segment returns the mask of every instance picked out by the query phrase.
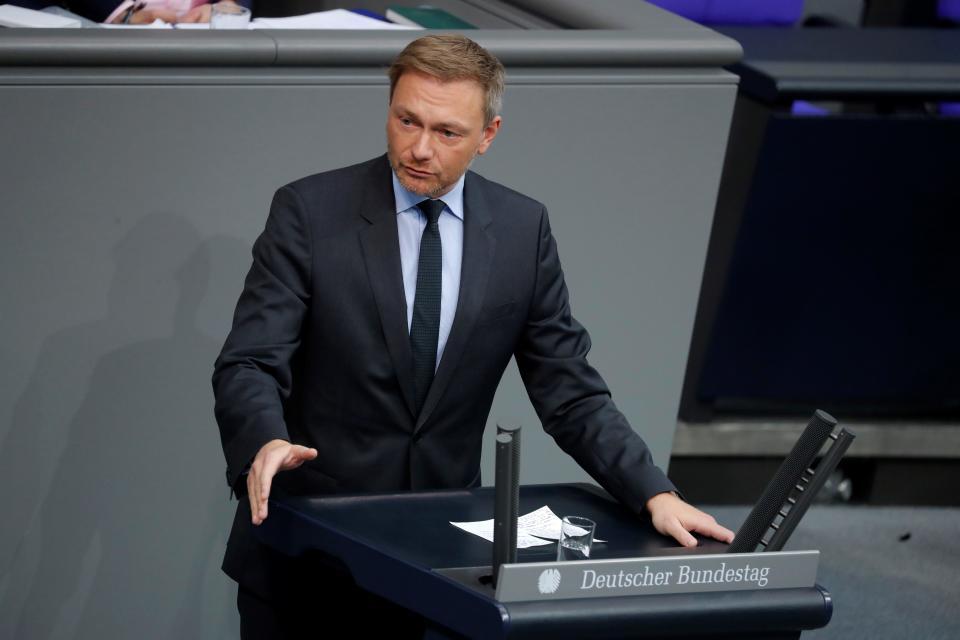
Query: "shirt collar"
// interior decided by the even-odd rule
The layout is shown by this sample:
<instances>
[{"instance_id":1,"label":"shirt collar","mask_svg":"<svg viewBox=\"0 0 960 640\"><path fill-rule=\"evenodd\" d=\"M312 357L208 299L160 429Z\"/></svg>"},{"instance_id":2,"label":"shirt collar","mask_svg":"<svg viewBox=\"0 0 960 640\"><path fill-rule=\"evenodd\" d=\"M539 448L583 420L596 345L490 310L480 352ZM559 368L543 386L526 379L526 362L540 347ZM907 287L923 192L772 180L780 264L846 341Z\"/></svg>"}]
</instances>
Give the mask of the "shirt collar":
<instances>
[{"instance_id":1,"label":"shirt collar","mask_svg":"<svg viewBox=\"0 0 960 640\"><path fill-rule=\"evenodd\" d=\"M400 183L394 171L391 174L395 199L396 213L400 213L414 207L428 198L411 192L404 188ZM465 175L460 177L451 190L441 197L446 207L451 213L462 221L464 219L463 198Z\"/></svg>"}]
</instances>

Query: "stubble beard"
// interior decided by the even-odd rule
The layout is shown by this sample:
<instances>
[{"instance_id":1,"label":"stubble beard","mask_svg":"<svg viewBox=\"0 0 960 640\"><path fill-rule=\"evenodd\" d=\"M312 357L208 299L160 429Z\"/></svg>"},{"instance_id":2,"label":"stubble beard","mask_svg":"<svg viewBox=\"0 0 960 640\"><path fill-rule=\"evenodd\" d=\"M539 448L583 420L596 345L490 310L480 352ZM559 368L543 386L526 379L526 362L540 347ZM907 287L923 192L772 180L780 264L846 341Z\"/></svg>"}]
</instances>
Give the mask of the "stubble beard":
<instances>
[{"instance_id":1,"label":"stubble beard","mask_svg":"<svg viewBox=\"0 0 960 640\"><path fill-rule=\"evenodd\" d=\"M394 167L394 172L400 183L406 190L419 196L427 197L431 199L435 199L443 193L449 185L443 185L438 182L436 186L430 189L425 190L421 187L413 184L400 174L399 167Z\"/></svg>"},{"instance_id":2,"label":"stubble beard","mask_svg":"<svg viewBox=\"0 0 960 640\"><path fill-rule=\"evenodd\" d=\"M413 184L402 174L400 160L394 160L394 154L388 142L388 160L395 175L400 183L406 190L419 196L435 199L441 195L460 179L463 174L457 176L452 182L445 184L438 182L436 186L430 189L426 190L419 186ZM467 165L464 169L463 173L467 171L478 154L474 153Z\"/></svg>"}]
</instances>

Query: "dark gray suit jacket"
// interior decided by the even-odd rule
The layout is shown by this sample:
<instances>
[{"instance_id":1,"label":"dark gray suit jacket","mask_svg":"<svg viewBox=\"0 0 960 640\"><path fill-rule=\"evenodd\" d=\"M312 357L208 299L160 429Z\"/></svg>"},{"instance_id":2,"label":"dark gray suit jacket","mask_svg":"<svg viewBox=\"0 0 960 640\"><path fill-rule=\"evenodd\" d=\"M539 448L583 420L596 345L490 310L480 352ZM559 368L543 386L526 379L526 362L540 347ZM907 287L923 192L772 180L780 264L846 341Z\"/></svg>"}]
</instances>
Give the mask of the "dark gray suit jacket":
<instances>
[{"instance_id":1,"label":"dark gray suit jacket","mask_svg":"<svg viewBox=\"0 0 960 640\"><path fill-rule=\"evenodd\" d=\"M318 458L295 470L277 474L276 490L299 494L463 488L479 484L481 439L497 385L510 358L515 357L526 389L545 430L607 491L638 513L652 494L676 489L652 461L648 449L614 405L603 379L586 361L591 339L571 315L562 270L544 205L468 171L464 189L464 239L460 295L452 330L422 412L415 416L413 380L391 171L385 155L365 163L300 179L276 191L265 229L253 247L253 263L236 309L233 326L215 366L216 415L226 458L228 484L242 490L241 474L262 445L277 437L317 448ZM223 568L244 585L269 591L263 552L253 538L247 501L241 499Z\"/></svg>"}]
</instances>

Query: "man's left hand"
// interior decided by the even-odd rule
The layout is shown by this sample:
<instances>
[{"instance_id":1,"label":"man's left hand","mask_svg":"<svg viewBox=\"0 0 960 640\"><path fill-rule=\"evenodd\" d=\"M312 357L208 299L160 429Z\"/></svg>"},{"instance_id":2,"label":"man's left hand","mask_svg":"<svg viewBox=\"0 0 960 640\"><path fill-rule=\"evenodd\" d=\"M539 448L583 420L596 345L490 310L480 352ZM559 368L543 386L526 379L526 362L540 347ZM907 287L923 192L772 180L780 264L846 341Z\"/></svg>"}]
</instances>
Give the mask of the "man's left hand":
<instances>
[{"instance_id":1,"label":"man's left hand","mask_svg":"<svg viewBox=\"0 0 960 640\"><path fill-rule=\"evenodd\" d=\"M686 547L693 547L697 546L697 540L688 532L695 532L728 543L732 542L734 538L733 532L718 524L712 516L695 508L682 500L673 493L668 492L655 495L647 501L646 506L651 515L654 527L663 535L672 536L682 545Z\"/></svg>"}]
</instances>

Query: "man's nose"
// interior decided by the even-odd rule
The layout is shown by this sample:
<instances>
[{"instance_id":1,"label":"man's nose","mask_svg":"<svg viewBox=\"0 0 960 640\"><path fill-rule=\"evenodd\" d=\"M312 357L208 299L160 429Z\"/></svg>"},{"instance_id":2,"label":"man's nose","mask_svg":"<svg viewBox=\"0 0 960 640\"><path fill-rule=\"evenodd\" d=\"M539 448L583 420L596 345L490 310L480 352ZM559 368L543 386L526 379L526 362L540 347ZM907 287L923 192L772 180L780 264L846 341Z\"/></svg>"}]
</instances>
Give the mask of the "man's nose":
<instances>
[{"instance_id":1,"label":"man's nose","mask_svg":"<svg viewBox=\"0 0 960 640\"><path fill-rule=\"evenodd\" d=\"M429 135L429 132L424 130L420 134L415 141L412 150L414 157L419 161L425 161L431 159L433 155L433 151L432 142Z\"/></svg>"}]
</instances>

